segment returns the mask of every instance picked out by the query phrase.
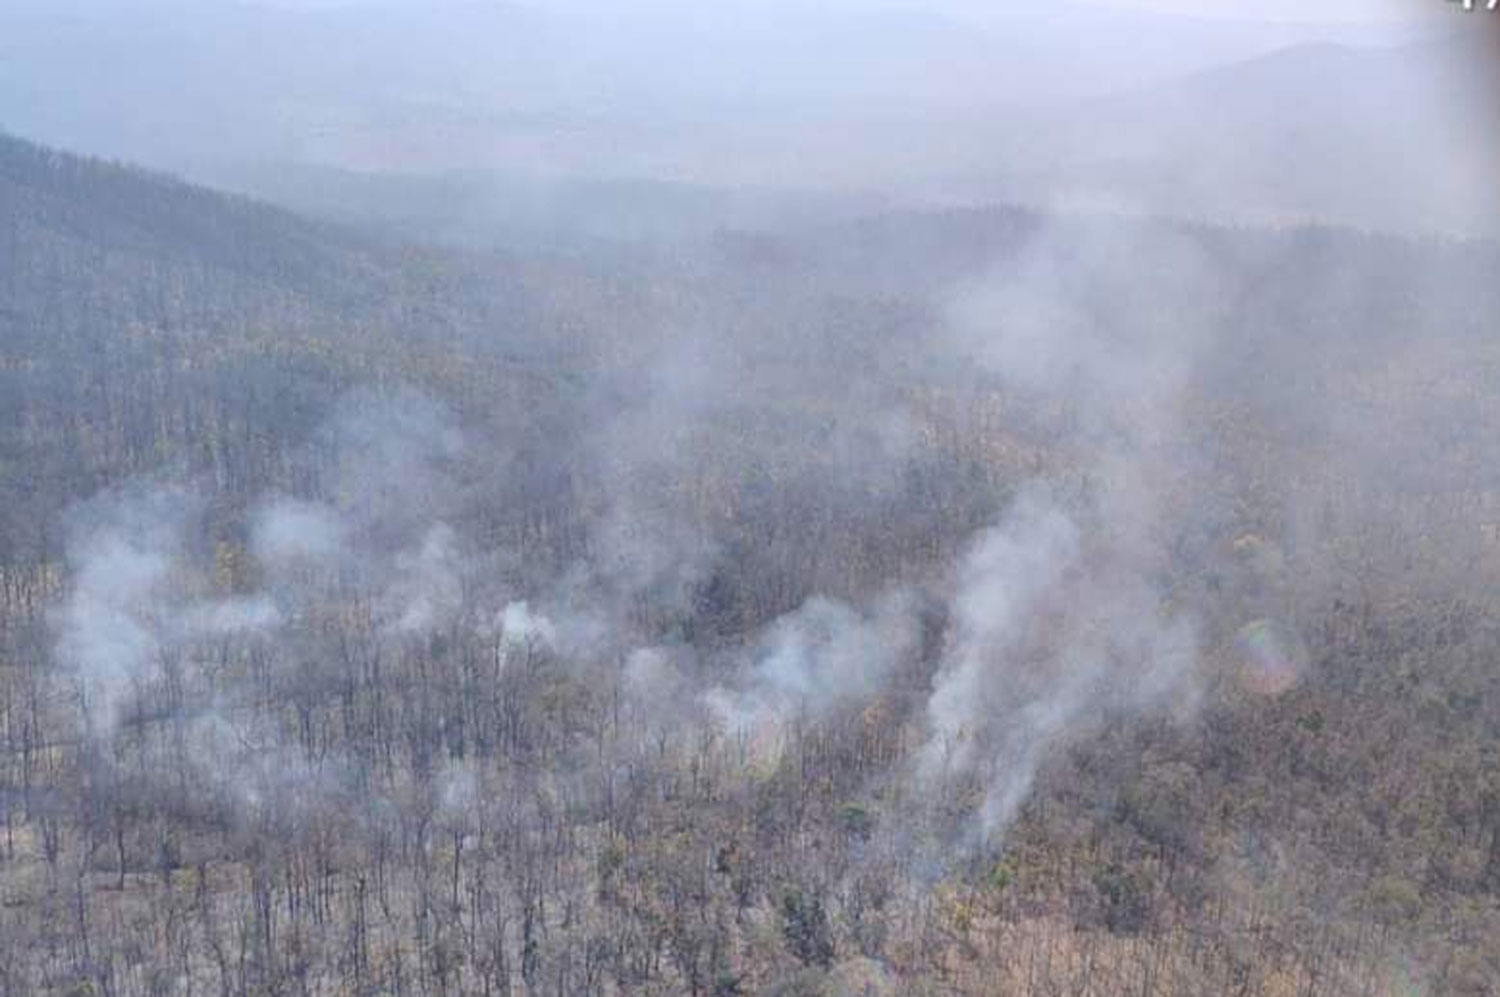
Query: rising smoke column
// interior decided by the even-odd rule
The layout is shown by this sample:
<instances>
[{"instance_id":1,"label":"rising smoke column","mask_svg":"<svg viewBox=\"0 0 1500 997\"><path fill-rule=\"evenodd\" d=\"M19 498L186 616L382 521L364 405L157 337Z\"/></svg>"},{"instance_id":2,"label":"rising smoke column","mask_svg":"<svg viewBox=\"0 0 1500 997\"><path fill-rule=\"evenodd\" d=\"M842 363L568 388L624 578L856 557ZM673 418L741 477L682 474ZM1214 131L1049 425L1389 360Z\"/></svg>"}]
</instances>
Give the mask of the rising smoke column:
<instances>
[{"instance_id":1,"label":"rising smoke column","mask_svg":"<svg viewBox=\"0 0 1500 997\"><path fill-rule=\"evenodd\" d=\"M73 681L89 732L107 738L132 697L164 677L165 668L183 666L191 679L193 646L208 637L274 631L283 621L272 601L263 595L221 596L211 593L210 570L194 552L190 539L199 523L202 503L186 488L144 483L105 493L71 511L67 557L73 583L50 619L56 637L55 654L64 674Z\"/></svg>"},{"instance_id":2,"label":"rising smoke column","mask_svg":"<svg viewBox=\"0 0 1500 997\"><path fill-rule=\"evenodd\" d=\"M974 537L954 573L948 634L926 707L925 736L912 775L923 791L973 779L983 788L972 836L982 842L1002 833L1016 816L1049 749L1080 732L1106 711L1136 711L1166 701L1190 699L1197 643L1195 623L1173 606L1166 538L1171 535L1169 484L1188 471L1192 454L1181 442L1178 423L1195 347L1208 331L1215 283L1205 262L1171 234L1124 244L1099 227L1061 222L992 274L958 290L950 306L955 348L994 374L1002 389L1051 417L1055 448L1063 455L1068 486L1041 481L1025 486L995 526Z\"/></svg>"}]
</instances>

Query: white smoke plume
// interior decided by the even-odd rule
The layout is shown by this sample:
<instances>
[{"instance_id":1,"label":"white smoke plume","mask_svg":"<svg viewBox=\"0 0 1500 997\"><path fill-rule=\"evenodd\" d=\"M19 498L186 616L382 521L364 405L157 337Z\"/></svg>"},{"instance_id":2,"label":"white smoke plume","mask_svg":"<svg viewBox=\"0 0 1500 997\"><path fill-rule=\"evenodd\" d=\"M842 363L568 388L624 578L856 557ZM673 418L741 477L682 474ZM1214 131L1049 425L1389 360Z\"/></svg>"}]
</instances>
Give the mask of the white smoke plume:
<instances>
[{"instance_id":1,"label":"white smoke plume","mask_svg":"<svg viewBox=\"0 0 1500 997\"><path fill-rule=\"evenodd\" d=\"M215 555L190 541L202 535L202 502L191 486L143 482L99 497L72 512L68 556L73 584L52 617L58 662L75 683L90 726L101 737L111 733L132 695L143 692L162 675L163 662L170 661L190 679L196 666L195 642L224 635L274 632L330 596L329 583L348 578L372 595L390 633L420 633L453 620L462 608L466 566L455 531L435 516L453 490L443 470L461 451L462 439L440 408L407 393L386 399L359 394L341 404L321 442L335 449L334 476L327 484L334 501L284 496L268 497L248 514L246 545L261 591L225 592L216 577Z\"/></svg>"},{"instance_id":2,"label":"white smoke plume","mask_svg":"<svg viewBox=\"0 0 1500 997\"><path fill-rule=\"evenodd\" d=\"M556 628L548 617L534 611L526 600L509 603L497 616L495 628L505 646L516 647L536 646L551 647L557 639Z\"/></svg>"},{"instance_id":3,"label":"white smoke plume","mask_svg":"<svg viewBox=\"0 0 1500 997\"><path fill-rule=\"evenodd\" d=\"M994 374L1003 386L1057 423L1076 485L1065 492L1038 482L1023 490L997 525L974 538L956 571L945 647L926 709L926 735L913 776L924 787L973 778L983 787L974 834L982 843L1003 832L1016 817L1048 752L1109 711L1131 711L1192 699L1197 645L1194 622L1172 604L1163 539L1172 529L1170 483L1187 462L1177 426L1195 346L1215 293L1211 272L1185 245L1169 237L1125 245L1081 231L1057 240L1046 234L993 279L961 290L952 311L957 346ZM1179 288L1170 308L1152 298L1164 280Z\"/></svg>"},{"instance_id":4,"label":"white smoke plume","mask_svg":"<svg viewBox=\"0 0 1500 997\"><path fill-rule=\"evenodd\" d=\"M187 540L199 515L199 503L185 488L141 487L101 496L74 512L68 556L74 584L52 617L58 662L75 682L86 719L94 733L109 734L131 694L156 678L164 658L181 656L198 639L237 633L272 630L281 624L281 615L269 598L209 595L204 564L193 557Z\"/></svg>"},{"instance_id":5,"label":"white smoke plume","mask_svg":"<svg viewBox=\"0 0 1500 997\"><path fill-rule=\"evenodd\" d=\"M252 524L251 549L258 561L270 569L298 564L311 565L330 562L341 556L344 549L346 528L335 509L322 503L283 498L266 503L256 513Z\"/></svg>"},{"instance_id":6,"label":"white smoke plume","mask_svg":"<svg viewBox=\"0 0 1500 997\"><path fill-rule=\"evenodd\" d=\"M387 612L394 632L407 634L425 632L451 621L461 609L463 597L463 568L454 531L447 524L437 523L429 528L416 548L398 552L395 559L395 579L386 594Z\"/></svg>"},{"instance_id":7,"label":"white smoke plume","mask_svg":"<svg viewBox=\"0 0 1500 997\"><path fill-rule=\"evenodd\" d=\"M74 579L70 593L53 617L59 660L79 684L87 719L97 727L110 724L130 687L152 667L161 645L160 610L181 540L177 522L185 513L186 497L177 491L100 499L77 514L68 553Z\"/></svg>"},{"instance_id":8,"label":"white smoke plume","mask_svg":"<svg viewBox=\"0 0 1500 997\"><path fill-rule=\"evenodd\" d=\"M776 620L754 643L737 685L713 688L704 698L721 723L732 732L752 732L766 728L778 728L797 715L818 716L844 704L877 695L896 666L913 655L919 638L913 597L904 592L884 596L868 613L827 597L814 597L797 610Z\"/></svg>"},{"instance_id":9,"label":"white smoke plume","mask_svg":"<svg viewBox=\"0 0 1500 997\"><path fill-rule=\"evenodd\" d=\"M929 736L919 756L918 773L928 783L967 773L976 774L983 788L978 830L984 839L1005 829L1016 816L1048 751L1105 712L1132 712L1173 699L1193 675L1197 640L1193 623L1171 612L1166 599L1127 559L1089 539L1072 520L1037 496L1022 498L1003 524L980 538L961 565L949 643L927 707Z\"/></svg>"},{"instance_id":10,"label":"white smoke plume","mask_svg":"<svg viewBox=\"0 0 1500 997\"><path fill-rule=\"evenodd\" d=\"M918 758L922 779L935 779L950 769L973 765L979 728L990 720L1000 699L1013 693L1024 673L1007 677L996 662L1020 651L1019 645L1044 608L1043 603L1065 572L1076 568L1080 552L1079 528L1067 517L1035 495L1020 499L1002 524L977 537L960 566L950 625L949 644L928 705L929 736Z\"/></svg>"}]
</instances>

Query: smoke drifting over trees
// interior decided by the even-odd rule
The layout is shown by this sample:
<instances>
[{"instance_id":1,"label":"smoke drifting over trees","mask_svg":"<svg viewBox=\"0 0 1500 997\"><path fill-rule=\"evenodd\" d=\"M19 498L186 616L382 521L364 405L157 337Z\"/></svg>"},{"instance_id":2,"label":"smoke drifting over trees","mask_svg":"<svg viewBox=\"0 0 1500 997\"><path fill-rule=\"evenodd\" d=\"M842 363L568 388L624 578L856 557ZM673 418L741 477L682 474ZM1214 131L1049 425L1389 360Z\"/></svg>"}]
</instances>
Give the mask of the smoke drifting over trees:
<instances>
[{"instance_id":1,"label":"smoke drifting over trees","mask_svg":"<svg viewBox=\"0 0 1500 997\"><path fill-rule=\"evenodd\" d=\"M906 49L858 6L812 20L865 26L827 78L788 70L765 99L708 91L744 116L701 133L642 96L631 178L568 175L544 157L518 180L463 142L416 141L425 120L377 121L429 93L436 117L483 103L494 78L457 58L448 71L381 32L447 16L393 8L363 24L324 90L294 74L319 109L365 107L394 146L414 142L473 171L422 178L339 156L266 166L266 122L248 112L235 171L314 217L0 135L0 992L94 994L1137 994L1480 995L1500 987L1500 606L1500 437L1499 269L1468 144L1435 144L1422 154L1451 167L1440 197L1373 166L1358 191L1238 183L1205 201L1197 184L1232 152L1275 175L1310 148L1312 174L1370 150L1361 125L1291 150L1254 111L1317 54L1265 26L1233 43L1214 25L1134 18L1228 46L1216 70L1124 53L1042 114L1035 162L999 161L976 187L966 121L989 101L988 44L1056 45L1046 18L990 21L977 54L925 19ZM874 69L959 46L969 71L906 87L922 113L955 101L949 139L912 177L899 150L925 136L851 111ZM741 125L793 138L799 96L814 121L847 123L848 148L806 143L806 185L739 182L784 171L757 142L729 163ZM1181 176L1144 159L1100 194L1070 150L1097 126L1100 161L1131 152L1102 121L1182 139ZM1470 47L1423 24L1326 63L1341 79ZM443 30L518 22L584 64L595 33L555 34L543 12L461 7ZM174 32L316 17L324 32L352 15L245 8L161 27L163 51L182 54ZM1243 141L1190 129L1206 78ZM639 67L661 26L594 53L603 68ZM405 51L385 90L366 90L368 52ZM677 94L679 70L663 67L621 94ZM1438 100L1415 69L1388 84L1425 109ZM588 146L619 128L620 106L572 136ZM46 82L29 53L0 64L7 78ZM87 121L62 98L22 121ZM301 67L309 28L271 54ZM731 65L678 68L727 87ZM807 26L784 9L764 24Z\"/></svg>"}]
</instances>

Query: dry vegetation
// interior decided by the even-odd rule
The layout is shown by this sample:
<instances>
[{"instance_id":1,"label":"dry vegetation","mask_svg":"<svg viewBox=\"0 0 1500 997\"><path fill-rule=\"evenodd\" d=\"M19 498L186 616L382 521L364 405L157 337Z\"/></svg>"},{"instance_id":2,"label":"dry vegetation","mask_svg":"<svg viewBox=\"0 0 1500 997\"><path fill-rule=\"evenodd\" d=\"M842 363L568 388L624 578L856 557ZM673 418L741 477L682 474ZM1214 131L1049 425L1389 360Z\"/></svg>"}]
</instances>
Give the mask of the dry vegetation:
<instances>
[{"instance_id":1,"label":"dry vegetation","mask_svg":"<svg viewBox=\"0 0 1500 997\"><path fill-rule=\"evenodd\" d=\"M389 249L253 205L4 140L0 159L0 993L165 994L924 994L1482 997L1500 989L1500 462L1497 250L1488 244L1422 244L1329 230L1237 231L1147 222L1051 219L1018 210L887 217L780 238L727 235L683 258L530 259ZM990 683L1042 683L1078 626L1119 627L1116 587L1139 588L1135 629L1192 619L1193 660L1163 694L1136 703L1128 687L1156 676L1156 662L1110 650L1083 694L1043 685L1035 702L1067 702L1016 811L976 832L976 816L1012 775L1004 740L1022 715L943 729L932 706L962 635L964 564L982 535L1039 486L1081 526L1083 558L1057 584L1109 604L1079 624L1067 598L1040 596L1023 640L980 656ZM1066 247L1059 296L1152 363L1129 385L1063 380L1009 381L949 334L969 290L1031 265L1038 242ZM762 702L771 650L845 639L874 659L901 647L875 681L796 672L800 693ZM988 760L931 781L914 774L935 726ZM1192 252L1193 273L1139 261L1162 243ZM1101 495L1123 480L1150 497L1151 515ZM1163 396L1156 351L1193 357ZM714 692L746 702L747 722L715 706Z\"/></svg>"}]
</instances>

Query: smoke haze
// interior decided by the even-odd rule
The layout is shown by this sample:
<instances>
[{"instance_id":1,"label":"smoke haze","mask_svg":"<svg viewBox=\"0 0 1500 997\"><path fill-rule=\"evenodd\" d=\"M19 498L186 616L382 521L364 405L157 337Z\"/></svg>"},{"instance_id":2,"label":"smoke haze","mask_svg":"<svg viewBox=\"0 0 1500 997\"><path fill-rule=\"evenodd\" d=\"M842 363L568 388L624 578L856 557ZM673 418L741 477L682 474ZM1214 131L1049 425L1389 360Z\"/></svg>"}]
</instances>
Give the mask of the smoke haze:
<instances>
[{"instance_id":1,"label":"smoke haze","mask_svg":"<svg viewBox=\"0 0 1500 997\"><path fill-rule=\"evenodd\" d=\"M1500 197L1486 15L1449 4L1206 7L1179 2L647 4L17 0L0 8L0 993L905 995L910 993L1479 995L1499 988L1500 758L1500 437Z\"/></svg>"}]
</instances>

